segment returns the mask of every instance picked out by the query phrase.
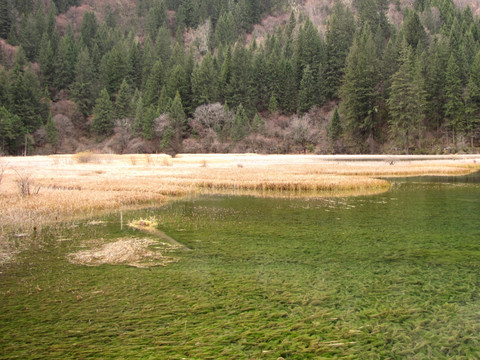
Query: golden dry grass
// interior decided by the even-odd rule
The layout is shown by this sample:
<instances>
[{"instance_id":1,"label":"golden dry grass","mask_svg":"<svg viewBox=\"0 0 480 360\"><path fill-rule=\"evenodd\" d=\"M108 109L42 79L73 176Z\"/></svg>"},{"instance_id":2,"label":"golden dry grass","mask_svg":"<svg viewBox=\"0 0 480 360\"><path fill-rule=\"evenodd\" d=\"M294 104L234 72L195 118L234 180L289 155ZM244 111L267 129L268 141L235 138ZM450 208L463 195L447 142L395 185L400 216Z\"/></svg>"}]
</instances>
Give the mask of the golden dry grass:
<instances>
[{"instance_id":1,"label":"golden dry grass","mask_svg":"<svg viewBox=\"0 0 480 360\"><path fill-rule=\"evenodd\" d=\"M104 264L116 265L121 264L141 268L156 266L165 266L169 263L176 262L176 258L165 256L161 253L167 253L174 246L164 243L159 243L158 241L148 238L136 239L138 238L122 238L110 243L103 243L102 239L99 240L99 246L93 249L79 251L68 255L69 261L75 264L91 266L98 266ZM156 249L150 249L153 245ZM162 252L158 251L160 246Z\"/></svg>"},{"instance_id":2,"label":"golden dry grass","mask_svg":"<svg viewBox=\"0 0 480 360\"><path fill-rule=\"evenodd\" d=\"M94 161L78 163L75 155L67 155L1 158L0 163L5 170L0 189L0 236L5 235L8 229L18 232L30 231L52 221L69 221L101 212L150 205L162 205L171 198L196 193L237 193L264 196L330 196L350 194L365 194L386 191L389 187L389 182L373 177L466 174L479 169L480 157L471 156L440 158L418 160L413 157L403 158L396 157L394 161L381 157L367 157L358 162L352 157L307 156L295 155L247 155L182 155L172 158L166 155L94 155ZM38 195L21 196L17 184L20 177L26 177L35 186L41 186Z\"/></svg>"}]
</instances>

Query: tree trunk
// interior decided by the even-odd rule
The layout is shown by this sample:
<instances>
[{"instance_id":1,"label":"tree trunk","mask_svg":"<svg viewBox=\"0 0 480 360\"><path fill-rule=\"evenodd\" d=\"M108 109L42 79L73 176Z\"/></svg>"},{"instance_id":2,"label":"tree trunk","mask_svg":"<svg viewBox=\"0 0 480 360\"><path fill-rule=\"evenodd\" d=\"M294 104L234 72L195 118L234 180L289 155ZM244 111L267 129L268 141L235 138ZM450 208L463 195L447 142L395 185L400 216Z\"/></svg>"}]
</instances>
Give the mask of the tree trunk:
<instances>
[{"instance_id":1,"label":"tree trunk","mask_svg":"<svg viewBox=\"0 0 480 360\"><path fill-rule=\"evenodd\" d=\"M370 132L368 140L370 148L370 154L374 154L374 141L373 132L373 128L370 128Z\"/></svg>"},{"instance_id":2,"label":"tree trunk","mask_svg":"<svg viewBox=\"0 0 480 360\"><path fill-rule=\"evenodd\" d=\"M407 129L405 142L406 150L405 148L406 155L409 155L409 133Z\"/></svg>"}]
</instances>

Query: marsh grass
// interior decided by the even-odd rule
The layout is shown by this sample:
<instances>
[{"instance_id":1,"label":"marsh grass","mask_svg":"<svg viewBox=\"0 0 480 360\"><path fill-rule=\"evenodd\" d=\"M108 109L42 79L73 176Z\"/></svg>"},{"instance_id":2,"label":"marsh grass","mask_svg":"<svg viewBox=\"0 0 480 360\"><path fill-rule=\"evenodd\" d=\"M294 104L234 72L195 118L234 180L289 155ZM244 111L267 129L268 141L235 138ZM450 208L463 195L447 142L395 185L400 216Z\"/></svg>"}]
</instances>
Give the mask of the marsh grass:
<instances>
[{"instance_id":1,"label":"marsh grass","mask_svg":"<svg viewBox=\"0 0 480 360\"><path fill-rule=\"evenodd\" d=\"M467 174L479 168L470 160L400 161L391 166L382 160L361 162L324 160L320 157L310 156L208 155L178 155L174 158L164 154L153 155L103 155L87 152L73 155L64 155L9 158L3 160L9 165L4 168L0 197L0 236L4 239L0 243L0 248L12 249L12 235L23 233L33 235L47 224L69 222L114 210L122 210L161 205L172 199L197 194L221 194L252 195L259 197L298 197L307 198L370 194L388 191L390 184L386 181L375 177L451 174ZM37 190L35 196L19 196L17 184L18 173L29 174L28 180Z\"/></svg>"},{"instance_id":2,"label":"marsh grass","mask_svg":"<svg viewBox=\"0 0 480 360\"><path fill-rule=\"evenodd\" d=\"M221 196L197 197L168 204L161 208L124 213L126 223L136 223L140 219L160 219L158 227L193 250L187 253L174 248L168 255L179 260L166 266L141 269L120 265L83 266L69 263L68 254L97 249L103 244L113 244L121 239L138 238L138 230L129 227L121 231L117 214L66 227L60 232L53 228L45 228L37 245L20 254L18 263L5 266L0 277L0 358L50 358L273 359L385 359L389 358L474 359L480 357L480 300L478 291L480 252L478 244L479 185L411 184L395 184L390 193L352 198L285 199ZM143 236L150 241L162 241L153 236Z\"/></svg>"}]
</instances>

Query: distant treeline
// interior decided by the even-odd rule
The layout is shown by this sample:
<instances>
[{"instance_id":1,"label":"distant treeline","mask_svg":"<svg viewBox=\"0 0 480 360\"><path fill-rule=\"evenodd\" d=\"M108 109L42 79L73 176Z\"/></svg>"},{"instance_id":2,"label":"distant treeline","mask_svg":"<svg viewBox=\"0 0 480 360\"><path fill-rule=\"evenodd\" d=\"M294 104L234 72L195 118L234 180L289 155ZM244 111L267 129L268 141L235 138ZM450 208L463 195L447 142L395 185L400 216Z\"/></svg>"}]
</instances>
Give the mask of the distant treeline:
<instances>
[{"instance_id":1,"label":"distant treeline","mask_svg":"<svg viewBox=\"0 0 480 360\"><path fill-rule=\"evenodd\" d=\"M298 122L311 111L327 104L339 104L329 119L328 136L332 151L369 152L379 151L420 152L441 151L446 145L456 150L471 150L478 142L480 119L480 25L469 7L459 10L451 0L417 0L412 8L402 7L398 1L393 9L386 0L354 0L352 9L337 1L331 5L325 33L321 33L308 17L292 11L288 23L259 41L247 35L265 14L278 14L288 8L286 1L222 0L139 0L130 20L124 21L114 7L107 6L102 14L84 11L82 23L76 29L69 23L61 32L56 21L58 14L80 4L80 0L58 0L51 2L24 0L5 0L0 3L0 35L9 45L18 46L15 58L8 58L6 51L0 52L0 136L1 152L19 154L28 142L28 136L43 128L48 142L53 145L58 141L58 130L51 112L52 104L65 98L74 101L78 110L73 123L81 130L100 140L112 135L116 127L124 127L126 132L158 144L158 150L181 151L184 139L198 137L209 131L221 141L233 143L242 141L254 132L269 137L264 121L283 114ZM387 11L396 11L404 15L402 25L394 26L388 20ZM316 141L306 134L301 138L305 149ZM195 40L186 43L188 29L197 29ZM314 128L308 126L303 130L314 133Z\"/></svg>"}]
</instances>

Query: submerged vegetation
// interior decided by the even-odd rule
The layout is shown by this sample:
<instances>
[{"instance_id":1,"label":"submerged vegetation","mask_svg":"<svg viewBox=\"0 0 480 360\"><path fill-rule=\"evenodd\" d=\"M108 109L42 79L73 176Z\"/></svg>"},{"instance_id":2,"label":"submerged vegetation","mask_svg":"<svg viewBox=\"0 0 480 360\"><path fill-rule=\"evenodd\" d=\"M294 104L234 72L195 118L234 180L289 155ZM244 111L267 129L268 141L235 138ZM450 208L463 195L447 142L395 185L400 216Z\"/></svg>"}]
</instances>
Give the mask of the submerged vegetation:
<instances>
[{"instance_id":1,"label":"submerged vegetation","mask_svg":"<svg viewBox=\"0 0 480 360\"><path fill-rule=\"evenodd\" d=\"M147 219L156 219L158 228L193 250L188 252L172 249L167 255L178 260L165 266L142 269L123 265L83 266L69 262L73 253L110 250L126 239L143 239L162 253L162 240L130 227L122 227L118 212L62 228L46 227L30 248L18 255L17 261L4 266L0 275L0 358L77 358L195 358L316 359L321 358L356 359L412 358L471 359L480 357L478 271L480 256L478 241L479 183L422 183L417 179L411 182L395 182L388 193L370 196L305 199L282 199L228 196L206 196L172 202L158 209L124 212L124 223L147 223Z\"/></svg>"}]
</instances>

